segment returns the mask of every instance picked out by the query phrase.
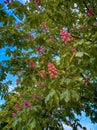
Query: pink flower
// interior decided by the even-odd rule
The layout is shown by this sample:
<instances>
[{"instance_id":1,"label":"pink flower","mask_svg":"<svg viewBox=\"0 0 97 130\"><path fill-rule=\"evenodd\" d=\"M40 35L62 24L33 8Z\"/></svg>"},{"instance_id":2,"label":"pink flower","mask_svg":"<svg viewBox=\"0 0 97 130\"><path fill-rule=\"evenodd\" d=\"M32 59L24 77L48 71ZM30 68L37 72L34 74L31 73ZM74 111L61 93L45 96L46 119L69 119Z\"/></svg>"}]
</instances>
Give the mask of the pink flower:
<instances>
[{"instance_id":1,"label":"pink flower","mask_svg":"<svg viewBox=\"0 0 97 130\"><path fill-rule=\"evenodd\" d=\"M40 4L40 0L35 0L36 5L39 6Z\"/></svg>"},{"instance_id":2,"label":"pink flower","mask_svg":"<svg viewBox=\"0 0 97 130\"><path fill-rule=\"evenodd\" d=\"M44 22L42 22L42 29L47 32L49 31L47 25L46 27L46 23Z\"/></svg>"},{"instance_id":3,"label":"pink flower","mask_svg":"<svg viewBox=\"0 0 97 130\"><path fill-rule=\"evenodd\" d=\"M84 29L88 28L87 27L86 23L85 25L84 23L81 28Z\"/></svg>"},{"instance_id":4,"label":"pink flower","mask_svg":"<svg viewBox=\"0 0 97 130\"><path fill-rule=\"evenodd\" d=\"M29 33L28 36L28 37L33 39L35 37L33 35Z\"/></svg>"},{"instance_id":5,"label":"pink flower","mask_svg":"<svg viewBox=\"0 0 97 130\"><path fill-rule=\"evenodd\" d=\"M16 103L18 104L15 105L18 110L18 111L22 110L22 106L21 108L20 104Z\"/></svg>"},{"instance_id":6,"label":"pink flower","mask_svg":"<svg viewBox=\"0 0 97 130\"><path fill-rule=\"evenodd\" d=\"M42 54L45 49L45 48L38 47L37 50L39 54Z\"/></svg>"},{"instance_id":7,"label":"pink flower","mask_svg":"<svg viewBox=\"0 0 97 130\"><path fill-rule=\"evenodd\" d=\"M15 118L16 118L17 113L16 115L16 113L12 113L12 117Z\"/></svg>"},{"instance_id":8,"label":"pink flower","mask_svg":"<svg viewBox=\"0 0 97 130\"><path fill-rule=\"evenodd\" d=\"M43 51L44 50L40 47L38 47L37 50L40 55Z\"/></svg>"},{"instance_id":9,"label":"pink flower","mask_svg":"<svg viewBox=\"0 0 97 130\"><path fill-rule=\"evenodd\" d=\"M29 62L29 66L31 69L35 69L35 64L31 59Z\"/></svg>"},{"instance_id":10,"label":"pink flower","mask_svg":"<svg viewBox=\"0 0 97 130\"><path fill-rule=\"evenodd\" d=\"M72 53L76 53L76 48L75 48L72 46L70 46Z\"/></svg>"},{"instance_id":11,"label":"pink flower","mask_svg":"<svg viewBox=\"0 0 97 130\"><path fill-rule=\"evenodd\" d=\"M52 35L49 39L49 41L53 41L54 39L54 37Z\"/></svg>"},{"instance_id":12,"label":"pink flower","mask_svg":"<svg viewBox=\"0 0 97 130\"><path fill-rule=\"evenodd\" d=\"M87 12L87 16L90 17L94 15L94 12L92 8L89 8Z\"/></svg>"},{"instance_id":13,"label":"pink flower","mask_svg":"<svg viewBox=\"0 0 97 130\"><path fill-rule=\"evenodd\" d=\"M27 101L24 101L24 106L27 108L31 107L32 103Z\"/></svg>"},{"instance_id":14,"label":"pink flower","mask_svg":"<svg viewBox=\"0 0 97 130\"><path fill-rule=\"evenodd\" d=\"M19 28L21 27L21 23L19 21L17 24L18 29Z\"/></svg>"},{"instance_id":15,"label":"pink flower","mask_svg":"<svg viewBox=\"0 0 97 130\"><path fill-rule=\"evenodd\" d=\"M24 94L20 93L20 97L23 98L24 98Z\"/></svg>"},{"instance_id":16,"label":"pink flower","mask_svg":"<svg viewBox=\"0 0 97 130\"><path fill-rule=\"evenodd\" d=\"M73 40L71 35L68 31L63 29L63 30L60 31L60 36L61 34L62 42L63 40L65 44L67 44L71 41Z\"/></svg>"},{"instance_id":17,"label":"pink flower","mask_svg":"<svg viewBox=\"0 0 97 130\"><path fill-rule=\"evenodd\" d=\"M53 63L48 63L48 69L50 76L51 80L53 78L58 78L58 74L57 70L54 65Z\"/></svg>"},{"instance_id":18,"label":"pink flower","mask_svg":"<svg viewBox=\"0 0 97 130\"><path fill-rule=\"evenodd\" d=\"M12 58L14 58L15 57L13 52L12 54Z\"/></svg>"},{"instance_id":19,"label":"pink flower","mask_svg":"<svg viewBox=\"0 0 97 130\"><path fill-rule=\"evenodd\" d=\"M47 78L47 73L46 75L45 70L40 70L39 73L40 74L42 78Z\"/></svg>"},{"instance_id":20,"label":"pink flower","mask_svg":"<svg viewBox=\"0 0 97 130\"><path fill-rule=\"evenodd\" d=\"M21 82L17 79L16 82L17 83Z\"/></svg>"},{"instance_id":21,"label":"pink flower","mask_svg":"<svg viewBox=\"0 0 97 130\"><path fill-rule=\"evenodd\" d=\"M43 83L39 82L41 83L38 83L38 86L42 88L44 87Z\"/></svg>"},{"instance_id":22,"label":"pink flower","mask_svg":"<svg viewBox=\"0 0 97 130\"><path fill-rule=\"evenodd\" d=\"M33 97L35 100L38 98L37 94L34 94Z\"/></svg>"}]
</instances>

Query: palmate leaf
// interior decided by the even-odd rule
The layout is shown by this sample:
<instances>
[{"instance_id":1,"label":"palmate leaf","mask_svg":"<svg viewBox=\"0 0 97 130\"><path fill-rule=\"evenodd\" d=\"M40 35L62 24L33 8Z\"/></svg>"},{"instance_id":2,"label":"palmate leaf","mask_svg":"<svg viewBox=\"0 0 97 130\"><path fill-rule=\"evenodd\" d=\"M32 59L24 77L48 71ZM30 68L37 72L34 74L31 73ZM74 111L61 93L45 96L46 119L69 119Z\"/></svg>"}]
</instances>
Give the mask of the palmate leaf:
<instances>
[{"instance_id":1,"label":"palmate leaf","mask_svg":"<svg viewBox=\"0 0 97 130\"><path fill-rule=\"evenodd\" d=\"M70 97L70 92L71 91L67 90L61 93L63 94L60 95L60 99L65 101L66 103L70 101L71 95Z\"/></svg>"},{"instance_id":2,"label":"palmate leaf","mask_svg":"<svg viewBox=\"0 0 97 130\"><path fill-rule=\"evenodd\" d=\"M22 121L22 117L21 119L20 117L14 121L12 125L12 127L16 127L18 124L19 123Z\"/></svg>"},{"instance_id":3,"label":"palmate leaf","mask_svg":"<svg viewBox=\"0 0 97 130\"><path fill-rule=\"evenodd\" d=\"M32 130L34 130L36 127L36 120L34 118L30 124L29 123L29 128Z\"/></svg>"},{"instance_id":4,"label":"palmate leaf","mask_svg":"<svg viewBox=\"0 0 97 130\"><path fill-rule=\"evenodd\" d=\"M54 102L56 105L57 107L59 105L60 99L60 98L57 93L54 95Z\"/></svg>"},{"instance_id":5,"label":"palmate leaf","mask_svg":"<svg viewBox=\"0 0 97 130\"><path fill-rule=\"evenodd\" d=\"M52 99L56 92L54 92L56 91L52 89L46 97L45 100L46 105L47 103L50 99Z\"/></svg>"},{"instance_id":6,"label":"palmate leaf","mask_svg":"<svg viewBox=\"0 0 97 130\"><path fill-rule=\"evenodd\" d=\"M84 53L85 52L77 52L75 56L77 57L81 57L79 58L83 57Z\"/></svg>"},{"instance_id":7,"label":"palmate leaf","mask_svg":"<svg viewBox=\"0 0 97 130\"><path fill-rule=\"evenodd\" d=\"M71 90L71 96L77 100L75 101L78 101L80 97L80 94L79 96L78 92L75 91L77 90Z\"/></svg>"}]
</instances>

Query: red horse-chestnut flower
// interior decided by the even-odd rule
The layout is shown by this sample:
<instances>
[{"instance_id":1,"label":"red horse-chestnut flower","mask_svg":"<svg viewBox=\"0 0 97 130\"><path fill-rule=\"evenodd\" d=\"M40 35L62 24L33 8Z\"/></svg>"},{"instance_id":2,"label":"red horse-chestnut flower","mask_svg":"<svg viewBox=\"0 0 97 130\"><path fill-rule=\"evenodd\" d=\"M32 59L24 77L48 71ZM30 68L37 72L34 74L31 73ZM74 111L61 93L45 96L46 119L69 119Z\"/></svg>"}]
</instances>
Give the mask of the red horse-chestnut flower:
<instances>
[{"instance_id":1,"label":"red horse-chestnut flower","mask_svg":"<svg viewBox=\"0 0 97 130\"><path fill-rule=\"evenodd\" d=\"M37 94L34 94L33 97L35 100L38 98Z\"/></svg>"},{"instance_id":2,"label":"red horse-chestnut flower","mask_svg":"<svg viewBox=\"0 0 97 130\"><path fill-rule=\"evenodd\" d=\"M76 47L75 49L71 44L70 48L72 52L72 53L76 53L77 49L76 51Z\"/></svg>"},{"instance_id":3,"label":"red horse-chestnut flower","mask_svg":"<svg viewBox=\"0 0 97 130\"><path fill-rule=\"evenodd\" d=\"M12 117L15 118L16 118L17 113L16 115L16 113L12 113Z\"/></svg>"},{"instance_id":4,"label":"red horse-chestnut flower","mask_svg":"<svg viewBox=\"0 0 97 130\"><path fill-rule=\"evenodd\" d=\"M22 106L21 108L20 104L16 103L18 104L15 105L18 110L18 111L22 110Z\"/></svg>"},{"instance_id":5,"label":"red horse-chestnut flower","mask_svg":"<svg viewBox=\"0 0 97 130\"><path fill-rule=\"evenodd\" d=\"M21 27L21 23L19 21L17 24L18 29L19 28Z\"/></svg>"},{"instance_id":6,"label":"red horse-chestnut flower","mask_svg":"<svg viewBox=\"0 0 97 130\"><path fill-rule=\"evenodd\" d=\"M24 101L24 106L27 108L31 107L32 103L27 101Z\"/></svg>"},{"instance_id":7,"label":"red horse-chestnut flower","mask_svg":"<svg viewBox=\"0 0 97 130\"><path fill-rule=\"evenodd\" d=\"M44 87L44 84L40 82L39 84L38 82L38 86L42 88Z\"/></svg>"},{"instance_id":8,"label":"red horse-chestnut flower","mask_svg":"<svg viewBox=\"0 0 97 130\"><path fill-rule=\"evenodd\" d=\"M40 4L40 0L35 0L36 5L39 6Z\"/></svg>"},{"instance_id":9,"label":"red horse-chestnut flower","mask_svg":"<svg viewBox=\"0 0 97 130\"><path fill-rule=\"evenodd\" d=\"M20 93L19 97L20 96L22 98L24 98L24 94Z\"/></svg>"},{"instance_id":10,"label":"red horse-chestnut flower","mask_svg":"<svg viewBox=\"0 0 97 130\"><path fill-rule=\"evenodd\" d=\"M94 12L92 8L89 8L87 12L87 16L90 17L94 15Z\"/></svg>"},{"instance_id":11,"label":"red horse-chestnut flower","mask_svg":"<svg viewBox=\"0 0 97 130\"><path fill-rule=\"evenodd\" d=\"M47 32L49 31L47 25L46 27L46 22L42 22L42 29Z\"/></svg>"},{"instance_id":12,"label":"red horse-chestnut flower","mask_svg":"<svg viewBox=\"0 0 97 130\"><path fill-rule=\"evenodd\" d=\"M71 41L75 39L73 37L72 39L71 33L70 33L66 30L62 29L60 32L60 33L62 40L62 42L63 40L65 44L67 44Z\"/></svg>"},{"instance_id":13,"label":"red horse-chestnut flower","mask_svg":"<svg viewBox=\"0 0 97 130\"><path fill-rule=\"evenodd\" d=\"M35 69L35 64L31 59L29 62L29 66L31 69Z\"/></svg>"},{"instance_id":14,"label":"red horse-chestnut flower","mask_svg":"<svg viewBox=\"0 0 97 130\"><path fill-rule=\"evenodd\" d=\"M42 78L47 78L47 74L46 74L45 70L40 70L39 73L40 74Z\"/></svg>"},{"instance_id":15,"label":"red horse-chestnut flower","mask_svg":"<svg viewBox=\"0 0 97 130\"><path fill-rule=\"evenodd\" d=\"M41 53L42 55L43 51L45 51L45 48L37 47L37 50L40 55Z\"/></svg>"},{"instance_id":16,"label":"red horse-chestnut flower","mask_svg":"<svg viewBox=\"0 0 97 130\"><path fill-rule=\"evenodd\" d=\"M20 82L17 78L16 83L18 84Z\"/></svg>"},{"instance_id":17,"label":"red horse-chestnut flower","mask_svg":"<svg viewBox=\"0 0 97 130\"><path fill-rule=\"evenodd\" d=\"M32 38L33 40L34 36L30 33L28 33L28 37L31 39Z\"/></svg>"},{"instance_id":18,"label":"red horse-chestnut flower","mask_svg":"<svg viewBox=\"0 0 97 130\"><path fill-rule=\"evenodd\" d=\"M50 78L58 78L58 72L53 63L48 63L48 69L50 76Z\"/></svg>"}]
</instances>

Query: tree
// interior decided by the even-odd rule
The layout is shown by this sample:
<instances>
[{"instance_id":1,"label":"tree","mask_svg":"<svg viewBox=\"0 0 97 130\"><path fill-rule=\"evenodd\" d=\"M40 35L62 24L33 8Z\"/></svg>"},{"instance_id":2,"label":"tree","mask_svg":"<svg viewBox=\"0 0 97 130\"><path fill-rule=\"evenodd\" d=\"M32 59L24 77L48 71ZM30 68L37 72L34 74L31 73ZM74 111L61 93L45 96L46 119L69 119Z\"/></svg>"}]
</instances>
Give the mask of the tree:
<instances>
[{"instance_id":1,"label":"tree","mask_svg":"<svg viewBox=\"0 0 97 130\"><path fill-rule=\"evenodd\" d=\"M75 130L79 127L78 126L82 127L79 122L76 118L75 114L80 115L83 110L90 118L93 123L97 122L97 86L96 88L97 83L96 78L97 80L97 52L96 54L97 46L97 9L97 2L94 0L90 1L90 0L83 1L75 0L32 0L24 5L16 1L11 2L6 0L5 4L6 3L9 10L13 11L14 15L10 15L5 11L3 9L3 4L0 5L0 19L2 23L2 26L0 26L0 48L6 47L6 54L10 58L7 60L3 60L0 66L1 77L0 80L2 84L1 87L2 92L1 93L6 102L1 106L0 117L0 124L4 126L2 129L5 130L17 129L32 130L43 130L48 129L52 130L63 129L62 122L66 123L66 124L71 126ZM16 86L10 93L7 89L3 89L3 81L8 73L13 75L17 75ZM16 22L17 17L21 22Z\"/></svg>"}]
</instances>

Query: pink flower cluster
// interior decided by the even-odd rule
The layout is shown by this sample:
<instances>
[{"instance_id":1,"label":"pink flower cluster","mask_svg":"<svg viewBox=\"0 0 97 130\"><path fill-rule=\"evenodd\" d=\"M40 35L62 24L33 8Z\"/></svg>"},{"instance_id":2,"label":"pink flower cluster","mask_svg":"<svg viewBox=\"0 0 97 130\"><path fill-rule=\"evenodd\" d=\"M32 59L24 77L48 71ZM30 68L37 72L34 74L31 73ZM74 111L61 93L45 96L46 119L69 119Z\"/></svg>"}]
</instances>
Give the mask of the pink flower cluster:
<instances>
[{"instance_id":1,"label":"pink flower cluster","mask_svg":"<svg viewBox=\"0 0 97 130\"><path fill-rule=\"evenodd\" d=\"M35 69L35 64L31 59L29 62L29 66L31 69Z\"/></svg>"},{"instance_id":2,"label":"pink flower cluster","mask_svg":"<svg viewBox=\"0 0 97 130\"><path fill-rule=\"evenodd\" d=\"M40 4L40 0L35 0L36 5L39 6Z\"/></svg>"},{"instance_id":3,"label":"pink flower cluster","mask_svg":"<svg viewBox=\"0 0 97 130\"><path fill-rule=\"evenodd\" d=\"M43 88L44 86L45 85L41 82L39 82L38 85L39 87Z\"/></svg>"},{"instance_id":4,"label":"pink flower cluster","mask_svg":"<svg viewBox=\"0 0 97 130\"><path fill-rule=\"evenodd\" d=\"M62 42L63 40L65 44L67 44L71 41L74 40L71 35L67 30L62 29L60 32L60 33L62 40Z\"/></svg>"},{"instance_id":5,"label":"pink flower cluster","mask_svg":"<svg viewBox=\"0 0 97 130\"><path fill-rule=\"evenodd\" d=\"M19 21L17 24L18 29L19 28L21 27L21 23Z\"/></svg>"},{"instance_id":6,"label":"pink flower cluster","mask_svg":"<svg viewBox=\"0 0 97 130\"><path fill-rule=\"evenodd\" d=\"M23 103L25 108L28 108L32 106L32 103L28 101L24 101ZM22 106L21 105L17 103L15 106L19 112L20 111L22 110ZM12 113L12 117L15 118L17 114L18 113Z\"/></svg>"},{"instance_id":7,"label":"pink flower cluster","mask_svg":"<svg viewBox=\"0 0 97 130\"><path fill-rule=\"evenodd\" d=\"M46 48L37 47L37 50L39 54L42 54L45 49Z\"/></svg>"},{"instance_id":8,"label":"pink flower cluster","mask_svg":"<svg viewBox=\"0 0 97 130\"><path fill-rule=\"evenodd\" d=\"M76 53L77 49L76 51L76 47L75 49L71 44L70 48L72 52L72 53Z\"/></svg>"},{"instance_id":9,"label":"pink flower cluster","mask_svg":"<svg viewBox=\"0 0 97 130\"><path fill-rule=\"evenodd\" d=\"M39 98L38 97L36 93L33 95L33 97L35 100Z\"/></svg>"},{"instance_id":10,"label":"pink flower cluster","mask_svg":"<svg viewBox=\"0 0 97 130\"><path fill-rule=\"evenodd\" d=\"M16 83L18 84L20 82L17 78Z\"/></svg>"},{"instance_id":11,"label":"pink flower cluster","mask_svg":"<svg viewBox=\"0 0 97 130\"><path fill-rule=\"evenodd\" d=\"M89 8L87 12L87 16L90 17L94 15L94 12L92 8Z\"/></svg>"},{"instance_id":12,"label":"pink flower cluster","mask_svg":"<svg viewBox=\"0 0 97 130\"><path fill-rule=\"evenodd\" d=\"M28 33L28 37L31 39L32 38L33 40L34 36L30 33Z\"/></svg>"},{"instance_id":13,"label":"pink flower cluster","mask_svg":"<svg viewBox=\"0 0 97 130\"><path fill-rule=\"evenodd\" d=\"M45 70L40 70L39 73L40 74L42 78L47 78L47 74L46 74Z\"/></svg>"},{"instance_id":14,"label":"pink flower cluster","mask_svg":"<svg viewBox=\"0 0 97 130\"><path fill-rule=\"evenodd\" d=\"M24 105L26 109L27 108L31 107L32 103L27 101L24 101Z\"/></svg>"},{"instance_id":15,"label":"pink flower cluster","mask_svg":"<svg viewBox=\"0 0 97 130\"><path fill-rule=\"evenodd\" d=\"M15 118L16 118L17 113L16 115L16 113L12 113L12 117Z\"/></svg>"},{"instance_id":16,"label":"pink flower cluster","mask_svg":"<svg viewBox=\"0 0 97 130\"><path fill-rule=\"evenodd\" d=\"M24 98L24 94L20 93L19 97L20 96L22 98Z\"/></svg>"},{"instance_id":17,"label":"pink flower cluster","mask_svg":"<svg viewBox=\"0 0 97 130\"><path fill-rule=\"evenodd\" d=\"M50 76L51 80L53 78L58 78L58 72L53 63L48 63L48 69Z\"/></svg>"},{"instance_id":18,"label":"pink flower cluster","mask_svg":"<svg viewBox=\"0 0 97 130\"><path fill-rule=\"evenodd\" d=\"M49 31L47 25L46 27L46 23L44 22L42 22L42 29L47 32Z\"/></svg>"},{"instance_id":19,"label":"pink flower cluster","mask_svg":"<svg viewBox=\"0 0 97 130\"><path fill-rule=\"evenodd\" d=\"M16 103L18 104L15 105L18 111L21 111L22 110L22 106L21 108L20 104Z\"/></svg>"},{"instance_id":20,"label":"pink flower cluster","mask_svg":"<svg viewBox=\"0 0 97 130\"><path fill-rule=\"evenodd\" d=\"M54 39L53 35L52 37L51 35L50 38L49 37L48 42L52 42Z\"/></svg>"},{"instance_id":21,"label":"pink flower cluster","mask_svg":"<svg viewBox=\"0 0 97 130\"><path fill-rule=\"evenodd\" d=\"M84 29L88 28L87 27L87 25L86 24L82 24L81 28Z\"/></svg>"}]
</instances>

